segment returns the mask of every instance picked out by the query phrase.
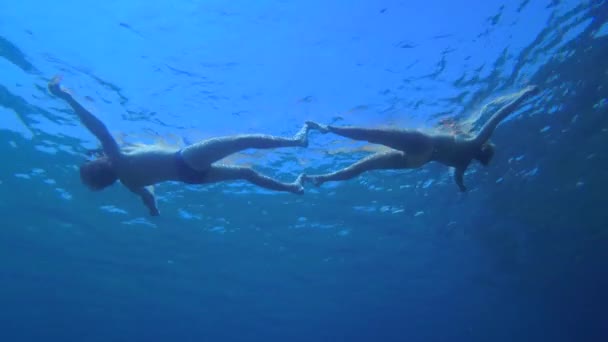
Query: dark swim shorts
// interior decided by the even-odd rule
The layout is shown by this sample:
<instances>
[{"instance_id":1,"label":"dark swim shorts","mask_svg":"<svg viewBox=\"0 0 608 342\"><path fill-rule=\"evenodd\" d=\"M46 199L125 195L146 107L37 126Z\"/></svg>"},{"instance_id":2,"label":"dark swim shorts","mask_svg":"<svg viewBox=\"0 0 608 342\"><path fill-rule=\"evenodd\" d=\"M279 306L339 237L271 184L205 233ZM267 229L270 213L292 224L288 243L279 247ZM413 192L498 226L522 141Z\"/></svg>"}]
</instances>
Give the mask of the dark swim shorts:
<instances>
[{"instance_id":1,"label":"dark swim shorts","mask_svg":"<svg viewBox=\"0 0 608 342\"><path fill-rule=\"evenodd\" d=\"M196 170L189 166L184 159L181 150L175 153L175 161L177 169L178 175L180 181L189 184L199 184L204 183L207 175L207 171L202 171Z\"/></svg>"}]
</instances>

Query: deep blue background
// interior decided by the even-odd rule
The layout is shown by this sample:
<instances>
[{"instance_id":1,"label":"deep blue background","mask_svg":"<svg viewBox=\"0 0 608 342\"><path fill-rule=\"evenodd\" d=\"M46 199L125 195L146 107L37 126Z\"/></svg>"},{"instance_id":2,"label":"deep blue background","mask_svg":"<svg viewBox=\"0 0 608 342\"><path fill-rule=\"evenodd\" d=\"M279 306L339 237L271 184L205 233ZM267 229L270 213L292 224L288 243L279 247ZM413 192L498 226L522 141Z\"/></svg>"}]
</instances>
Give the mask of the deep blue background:
<instances>
[{"instance_id":1,"label":"deep blue background","mask_svg":"<svg viewBox=\"0 0 608 342\"><path fill-rule=\"evenodd\" d=\"M608 4L604 1L425 1L179 1L109 1L99 4L70 1L0 2L0 155L5 156L0 171L0 337L2 341L516 341L606 341L608 336L607 294L608 214L605 208L608 126ZM85 149L97 145L64 104L48 95L44 85L54 74L63 74L65 83L84 104L103 119L120 141L182 145L208 136L248 132L292 135L304 120L375 126L395 126L444 131L443 119L457 120L464 130L477 128L492 110L479 112L484 104L533 82L544 91L498 129L493 138L499 149L490 168L472 167L465 178L471 192L459 194L446 167L432 164L411 172L373 172L348 182L308 190L305 196L266 193L241 182L198 188L166 183L156 187L163 216L150 220L136 198L118 186L94 195L79 184L76 167L85 159ZM314 132L310 148L240 154L228 159L289 181L299 172L331 171L343 166L378 148Z\"/></svg>"}]
</instances>

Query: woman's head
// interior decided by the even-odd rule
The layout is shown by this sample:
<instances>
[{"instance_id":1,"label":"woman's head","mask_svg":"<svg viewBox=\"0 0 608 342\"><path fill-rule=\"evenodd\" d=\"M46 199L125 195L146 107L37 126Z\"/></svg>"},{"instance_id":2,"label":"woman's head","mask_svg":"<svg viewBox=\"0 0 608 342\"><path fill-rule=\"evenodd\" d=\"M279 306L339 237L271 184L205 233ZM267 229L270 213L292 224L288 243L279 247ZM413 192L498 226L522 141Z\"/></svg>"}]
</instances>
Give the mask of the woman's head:
<instances>
[{"instance_id":1,"label":"woman's head","mask_svg":"<svg viewBox=\"0 0 608 342\"><path fill-rule=\"evenodd\" d=\"M475 159L479 161L482 165L487 166L490 162L494 155L495 151L495 145L491 143L488 142L481 145L475 157Z\"/></svg>"},{"instance_id":2,"label":"woman's head","mask_svg":"<svg viewBox=\"0 0 608 342\"><path fill-rule=\"evenodd\" d=\"M111 185L116 182L118 178L113 169L110 161L106 156L90 161L80 166L80 178L83 183L92 190L96 191L101 190Z\"/></svg>"}]
</instances>

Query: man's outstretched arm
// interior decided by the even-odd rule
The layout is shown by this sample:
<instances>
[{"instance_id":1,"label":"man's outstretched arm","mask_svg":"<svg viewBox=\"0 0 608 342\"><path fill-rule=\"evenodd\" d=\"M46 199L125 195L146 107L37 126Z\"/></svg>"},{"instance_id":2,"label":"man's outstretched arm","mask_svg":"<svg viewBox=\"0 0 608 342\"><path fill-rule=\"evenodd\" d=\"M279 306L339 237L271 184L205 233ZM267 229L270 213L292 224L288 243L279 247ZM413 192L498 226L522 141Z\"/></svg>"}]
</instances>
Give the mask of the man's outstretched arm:
<instances>
[{"instance_id":1,"label":"man's outstretched arm","mask_svg":"<svg viewBox=\"0 0 608 342\"><path fill-rule=\"evenodd\" d=\"M60 84L61 78L57 75L48 83L48 88L51 93L67 102L75 112L84 126L101 142L104 153L111 159L117 158L120 154L120 150L116 142L103 122L96 117L73 98L72 95L65 90L61 88Z\"/></svg>"}]
</instances>

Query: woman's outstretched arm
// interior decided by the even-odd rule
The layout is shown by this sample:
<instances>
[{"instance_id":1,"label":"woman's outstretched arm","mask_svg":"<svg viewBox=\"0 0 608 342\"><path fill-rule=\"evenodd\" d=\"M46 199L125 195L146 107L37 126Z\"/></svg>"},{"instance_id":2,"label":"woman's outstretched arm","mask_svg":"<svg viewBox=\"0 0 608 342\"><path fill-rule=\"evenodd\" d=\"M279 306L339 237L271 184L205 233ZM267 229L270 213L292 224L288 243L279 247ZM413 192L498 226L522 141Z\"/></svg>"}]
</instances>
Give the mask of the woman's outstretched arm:
<instances>
[{"instance_id":1,"label":"woman's outstretched arm","mask_svg":"<svg viewBox=\"0 0 608 342\"><path fill-rule=\"evenodd\" d=\"M481 145L489 140L498 124L508 116L514 112L520 104L530 97L538 93L540 89L536 86L529 86L518 93L517 93L515 98L496 112L484 125L478 134L473 140L476 144Z\"/></svg>"},{"instance_id":2,"label":"woman's outstretched arm","mask_svg":"<svg viewBox=\"0 0 608 342\"><path fill-rule=\"evenodd\" d=\"M48 88L51 93L67 102L75 112L84 126L101 142L104 152L110 159L114 159L120 156L120 150L116 142L106 127L104 123L87 110L79 103L65 90L60 87L61 78L57 75L48 83Z\"/></svg>"}]
</instances>

